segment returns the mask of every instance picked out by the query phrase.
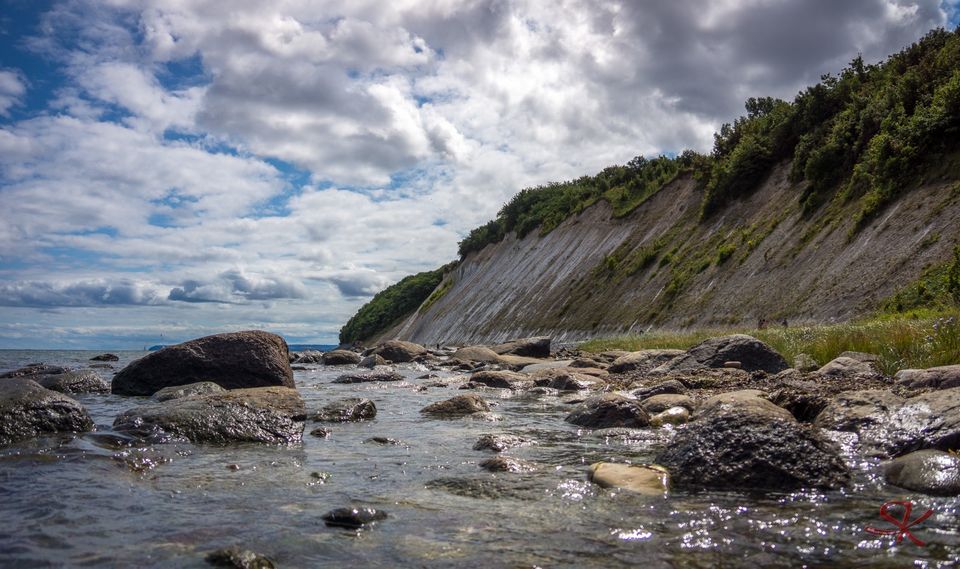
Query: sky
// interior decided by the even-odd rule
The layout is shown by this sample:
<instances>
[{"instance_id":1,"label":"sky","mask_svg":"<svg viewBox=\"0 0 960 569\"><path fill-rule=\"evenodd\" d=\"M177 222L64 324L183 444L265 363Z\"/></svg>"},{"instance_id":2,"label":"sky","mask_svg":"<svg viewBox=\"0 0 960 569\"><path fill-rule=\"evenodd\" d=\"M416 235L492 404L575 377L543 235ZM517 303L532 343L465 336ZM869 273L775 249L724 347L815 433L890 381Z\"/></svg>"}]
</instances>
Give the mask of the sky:
<instances>
[{"instance_id":1,"label":"sky","mask_svg":"<svg viewBox=\"0 0 960 569\"><path fill-rule=\"evenodd\" d=\"M711 149L713 131L743 113L743 101L752 95L790 99L825 73L837 72L859 53L869 62L879 61L939 26L954 28L960 20L960 0L726 0L623 1L543 0L275 0L0 0L0 348L139 349L219 332L255 328L283 334L290 343L335 343L340 326L372 295L407 275L457 259L457 243L470 229L490 219L521 188L574 178L643 156Z\"/></svg>"}]
</instances>

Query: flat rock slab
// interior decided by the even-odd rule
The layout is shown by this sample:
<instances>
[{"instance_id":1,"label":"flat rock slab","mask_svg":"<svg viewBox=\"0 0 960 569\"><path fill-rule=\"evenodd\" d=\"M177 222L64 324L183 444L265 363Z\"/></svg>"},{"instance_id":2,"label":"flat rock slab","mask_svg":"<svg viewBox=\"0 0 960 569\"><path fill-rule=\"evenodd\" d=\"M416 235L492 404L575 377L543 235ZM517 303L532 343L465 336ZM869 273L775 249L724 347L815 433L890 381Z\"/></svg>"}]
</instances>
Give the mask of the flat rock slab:
<instances>
[{"instance_id":1,"label":"flat rock slab","mask_svg":"<svg viewBox=\"0 0 960 569\"><path fill-rule=\"evenodd\" d=\"M280 336L262 331L247 331L208 336L161 349L131 363L113 377L112 393L124 395L151 395L165 387L194 383L204 381L211 381L227 389L279 386L295 388L287 344Z\"/></svg>"},{"instance_id":2,"label":"flat rock slab","mask_svg":"<svg viewBox=\"0 0 960 569\"><path fill-rule=\"evenodd\" d=\"M670 475L668 470L658 465L633 465L613 463L599 462L591 465L588 474L588 480L604 488L619 488L646 495L663 495L670 487Z\"/></svg>"},{"instance_id":3,"label":"flat rock slab","mask_svg":"<svg viewBox=\"0 0 960 569\"><path fill-rule=\"evenodd\" d=\"M264 387L232 390L226 392L192 396L155 403L148 403L122 413L114 422L114 429L152 442L186 442L219 444L241 442L257 442L277 444L288 444L301 442L306 414L304 402L296 390L283 387Z\"/></svg>"},{"instance_id":4,"label":"flat rock slab","mask_svg":"<svg viewBox=\"0 0 960 569\"><path fill-rule=\"evenodd\" d=\"M87 432L95 425L86 410L76 401L65 395L44 388L32 380L16 378L0 381L0 445L5 445L10 443L43 435L62 432Z\"/></svg>"}]
</instances>

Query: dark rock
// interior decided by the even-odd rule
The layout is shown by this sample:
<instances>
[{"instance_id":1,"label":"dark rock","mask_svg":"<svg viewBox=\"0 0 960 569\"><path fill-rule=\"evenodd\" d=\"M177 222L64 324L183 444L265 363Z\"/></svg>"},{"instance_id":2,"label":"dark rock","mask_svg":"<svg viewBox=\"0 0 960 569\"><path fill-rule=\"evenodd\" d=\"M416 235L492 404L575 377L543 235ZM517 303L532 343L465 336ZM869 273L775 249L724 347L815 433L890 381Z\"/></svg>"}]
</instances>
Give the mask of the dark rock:
<instances>
[{"instance_id":1,"label":"dark rock","mask_svg":"<svg viewBox=\"0 0 960 569\"><path fill-rule=\"evenodd\" d=\"M647 426L650 418L648 413L642 408L638 402L618 395L604 394L590 398L576 408L571 414L566 417L565 421L581 426L593 428L622 427L639 428Z\"/></svg>"},{"instance_id":2,"label":"dark rock","mask_svg":"<svg viewBox=\"0 0 960 569\"><path fill-rule=\"evenodd\" d=\"M218 384L211 382L198 382L191 384L167 387L160 390L153 394L152 399L161 402L191 396L225 392L226 390Z\"/></svg>"},{"instance_id":3,"label":"dark rock","mask_svg":"<svg viewBox=\"0 0 960 569\"><path fill-rule=\"evenodd\" d=\"M894 378L898 384L908 388L923 388L946 389L960 387L960 365L951 365L924 369L908 369L897 372Z\"/></svg>"},{"instance_id":4,"label":"dark rock","mask_svg":"<svg viewBox=\"0 0 960 569\"><path fill-rule=\"evenodd\" d=\"M680 394L685 392L686 388L680 381L673 379L669 379L653 385L637 388L631 391L631 395L639 399L645 399L656 395L669 394Z\"/></svg>"},{"instance_id":5,"label":"dark rock","mask_svg":"<svg viewBox=\"0 0 960 569\"><path fill-rule=\"evenodd\" d=\"M578 391L588 389L602 383L594 377L571 371L567 368L555 368L542 370L533 374L534 384L539 387L546 387L563 391Z\"/></svg>"},{"instance_id":6,"label":"dark rock","mask_svg":"<svg viewBox=\"0 0 960 569\"><path fill-rule=\"evenodd\" d=\"M789 367L784 358L762 341L748 335L737 334L709 339L688 350L686 354L675 359L657 368L656 371L662 373L678 371L691 371L702 367L713 368L722 368L724 363L730 361L741 361L741 369L748 371L764 371L768 373L777 373Z\"/></svg>"},{"instance_id":7,"label":"dark rock","mask_svg":"<svg viewBox=\"0 0 960 569\"><path fill-rule=\"evenodd\" d=\"M153 442L231 443L236 442L258 442L278 444L301 442L306 413L303 401L296 390L283 387L261 387L186 397L141 405L118 416L114 422L114 429Z\"/></svg>"},{"instance_id":8,"label":"dark rock","mask_svg":"<svg viewBox=\"0 0 960 569\"><path fill-rule=\"evenodd\" d=\"M161 349L131 363L113 377L112 393L124 395L150 395L165 387L211 381L227 389L275 386L294 388L293 374L289 363L287 343L280 336L262 331L245 331L204 337Z\"/></svg>"},{"instance_id":9,"label":"dark rock","mask_svg":"<svg viewBox=\"0 0 960 569\"><path fill-rule=\"evenodd\" d=\"M529 382L529 378L526 375L515 372L507 371L489 371L485 370L471 374L470 382L481 384L490 387L512 389L519 383Z\"/></svg>"},{"instance_id":10,"label":"dark rock","mask_svg":"<svg viewBox=\"0 0 960 569\"><path fill-rule=\"evenodd\" d=\"M340 349L327 352L322 355L322 363L329 366L346 365L357 365L362 359L360 355L351 351Z\"/></svg>"},{"instance_id":11,"label":"dark rock","mask_svg":"<svg viewBox=\"0 0 960 569\"><path fill-rule=\"evenodd\" d=\"M885 480L889 483L902 488L931 495L944 496L955 496L960 495L960 456L937 450L919 450L895 459L886 465L884 470Z\"/></svg>"},{"instance_id":12,"label":"dark rock","mask_svg":"<svg viewBox=\"0 0 960 569\"><path fill-rule=\"evenodd\" d=\"M638 370L642 373L647 372L677 357L684 355L686 352L681 350L667 349L650 349L628 353L614 360L608 369L612 373L622 373L630 371Z\"/></svg>"},{"instance_id":13,"label":"dark rock","mask_svg":"<svg viewBox=\"0 0 960 569\"><path fill-rule=\"evenodd\" d=\"M772 403L789 411L796 420L803 422L813 422L830 401L830 397L815 388L804 388L796 386L786 385L770 393L767 397Z\"/></svg>"},{"instance_id":14,"label":"dark rock","mask_svg":"<svg viewBox=\"0 0 960 569\"><path fill-rule=\"evenodd\" d=\"M314 364L321 363L323 359L323 352L312 350L301 352L291 352L288 359L290 363L305 364Z\"/></svg>"},{"instance_id":15,"label":"dark rock","mask_svg":"<svg viewBox=\"0 0 960 569\"><path fill-rule=\"evenodd\" d=\"M423 408L420 412L427 415L444 416L461 416L490 411L490 407L480 396L471 394L456 396L450 399L434 403Z\"/></svg>"},{"instance_id":16,"label":"dark rock","mask_svg":"<svg viewBox=\"0 0 960 569\"><path fill-rule=\"evenodd\" d=\"M371 400L363 398L348 398L329 403L311 417L314 421L325 422L355 422L375 418L377 411L375 404Z\"/></svg>"},{"instance_id":17,"label":"dark rock","mask_svg":"<svg viewBox=\"0 0 960 569\"><path fill-rule=\"evenodd\" d=\"M375 371L359 373L346 374L338 376L332 383L344 384L374 382L385 382L402 381L406 378L396 371L386 370Z\"/></svg>"},{"instance_id":18,"label":"dark rock","mask_svg":"<svg viewBox=\"0 0 960 569\"><path fill-rule=\"evenodd\" d=\"M808 426L802 425L791 419L780 419L764 413L730 412L714 414L682 427L667 449L657 457L656 462L668 468L675 484L680 487L695 488L730 489L736 488L787 491L802 488L836 488L844 486L849 481L849 472L834 446Z\"/></svg>"},{"instance_id":19,"label":"dark rock","mask_svg":"<svg viewBox=\"0 0 960 569\"><path fill-rule=\"evenodd\" d=\"M104 353L90 358L90 361L94 361L111 362L119 361L119 357L117 355L110 353Z\"/></svg>"},{"instance_id":20,"label":"dark rock","mask_svg":"<svg viewBox=\"0 0 960 569\"><path fill-rule=\"evenodd\" d=\"M320 438L325 438L329 437L332 431L325 427L317 427L310 431L310 435Z\"/></svg>"},{"instance_id":21,"label":"dark rock","mask_svg":"<svg viewBox=\"0 0 960 569\"><path fill-rule=\"evenodd\" d=\"M946 450L960 447L960 387L926 393L907 399L898 396L887 389L844 392L835 397L816 418L815 425L825 429L856 432L861 446L867 451L884 456L898 456L912 451L930 448Z\"/></svg>"},{"instance_id":22,"label":"dark rock","mask_svg":"<svg viewBox=\"0 0 960 569\"><path fill-rule=\"evenodd\" d=\"M34 381L18 378L0 381L0 446L21 440L58 432L83 432L91 430L94 424L88 413L79 403L65 395L43 388Z\"/></svg>"},{"instance_id":23,"label":"dark rock","mask_svg":"<svg viewBox=\"0 0 960 569\"><path fill-rule=\"evenodd\" d=\"M350 508L339 508L328 512L321 517L328 526L356 529L373 524L387 518L387 514L382 511L367 507L354 507Z\"/></svg>"},{"instance_id":24,"label":"dark rock","mask_svg":"<svg viewBox=\"0 0 960 569\"><path fill-rule=\"evenodd\" d=\"M33 363L24 367L0 374L0 379L7 378L27 378L31 379L35 376L44 375L55 375L65 373L71 370L60 366L55 366L42 363Z\"/></svg>"},{"instance_id":25,"label":"dark rock","mask_svg":"<svg viewBox=\"0 0 960 569\"><path fill-rule=\"evenodd\" d=\"M375 368L377 366L387 365L388 362L381 356L377 354L372 354L367 356L363 357L357 365L360 367L371 369Z\"/></svg>"},{"instance_id":26,"label":"dark rock","mask_svg":"<svg viewBox=\"0 0 960 569\"><path fill-rule=\"evenodd\" d=\"M253 551L235 548L222 549L209 553L205 559L208 564L218 567L224 567L238 569L274 569L275 565L270 559Z\"/></svg>"},{"instance_id":27,"label":"dark rock","mask_svg":"<svg viewBox=\"0 0 960 569\"><path fill-rule=\"evenodd\" d=\"M88 368L95 369L114 369L114 366L110 364L104 363L95 363L93 364L89 364Z\"/></svg>"},{"instance_id":28,"label":"dark rock","mask_svg":"<svg viewBox=\"0 0 960 569\"><path fill-rule=\"evenodd\" d=\"M533 337L528 338L514 340L490 347L494 352L501 355L506 354L529 357L542 358L546 358L550 356L551 337Z\"/></svg>"},{"instance_id":29,"label":"dark rock","mask_svg":"<svg viewBox=\"0 0 960 569\"><path fill-rule=\"evenodd\" d=\"M525 446L533 443L530 440L522 437L512 435L492 434L482 434L472 448L475 450L489 450L495 452L501 452L508 449Z\"/></svg>"},{"instance_id":30,"label":"dark rock","mask_svg":"<svg viewBox=\"0 0 960 569\"><path fill-rule=\"evenodd\" d=\"M499 455L480 462L479 466L484 469L493 472L510 472L519 473L532 472L537 470L537 466L530 462L515 458Z\"/></svg>"},{"instance_id":31,"label":"dark rock","mask_svg":"<svg viewBox=\"0 0 960 569\"><path fill-rule=\"evenodd\" d=\"M47 375L31 376L35 381L43 387L50 390L68 394L97 393L110 393L110 385L98 374L92 370L76 370L54 375Z\"/></svg>"},{"instance_id":32,"label":"dark rock","mask_svg":"<svg viewBox=\"0 0 960 569\"><path fill-rule=\"evenodd\" d=\"M693 399L686 395L680 394L660 394L641 400L640 403L641 407L650 414L660 413L674 407L682 407L691 412L695 411L696 405Z\"/></svg>"},{"instance_id":33,"label":"dark rock","mask_svg":"<svg viewBox=\"0 0 960 569\"><path fill-rule=\"evenodd\" d=\"M364 441L366 443L371 443L383 445L404 446L408 446L402 441L394 438L379 436L369 438Z\"/></svg>"},{"instance_id":34,"label":"dark rock","mask_svg":"<svg viewBox=\"0 0 960 569\"><path fill-rule=\"evenodd\" d=\"M427 353L427 350L422 346L418 344L396 340L390 340L379 345L370 353L374 355L379 355L389 362L396 363L401 363L410 362L419 356Z\"/></svg>"}]
</instances>

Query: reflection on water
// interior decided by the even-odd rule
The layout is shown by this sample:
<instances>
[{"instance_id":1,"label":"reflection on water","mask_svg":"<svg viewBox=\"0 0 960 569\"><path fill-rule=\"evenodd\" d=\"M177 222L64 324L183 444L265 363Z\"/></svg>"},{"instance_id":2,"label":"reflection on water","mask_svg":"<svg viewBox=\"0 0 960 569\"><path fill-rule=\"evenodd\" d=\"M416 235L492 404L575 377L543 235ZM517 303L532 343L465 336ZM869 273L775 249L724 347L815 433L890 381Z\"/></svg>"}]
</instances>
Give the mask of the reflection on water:
<instances>
[{"instance_id":1,"label":"reflection on water","mask_svg":"<svg viewBox=\"0 0 960 569\"><path fill-rule=\"evenodd\" d=\"M503 390L483 390L500 421L427 419L417 411L429 403L463 393L454 386L417 389L438 379L416 380L425 370L412 367L401 370L408 382L342 385L330 383L342 370L313 369L295 372L309 410L337 398L360 394L376 402L378 418L361 424L333 424L326 439L305 435L302 446L280 447L248 444L214 447L179 444L144 446L110 430L114 416L143 400L109 395L79 396L98 424L96 432L77 437L57 436L0 449L0 565L13 567L74 566L204 567L203 554L219 547L242 546L267 555L283 567L323 566L344 563L372 566L463 567L594 567L835 566L952 566L960 561L959 499L911 495L883 484L874 461L857 459L860 471L846 492L777 494L676 492L661 498L601 489L585 481L587 465L598 460L648 462L669 439L669 430L585 430L562 422L571 407L555 397L507 397ZM921 548L908 542L892 548L893 536L879 538L864 531L864 526L882 524L877 511L884 500L914 499L916 512L933 508L936 514L912 530L928 544ZM492 453L471 448L485 432L516 435L536 442L504 452L542 466L535 474L487 473L477 466ZM372 529L357 532L327 527L320 517L330 509L352 504L384 509L390 517ZM84 366L92 352L0 352L0 369L11 369L33 361ZM116 370L142 353L122 353ZM388 438L402 444L382 444Z\"/></svg>"}]
</instances>

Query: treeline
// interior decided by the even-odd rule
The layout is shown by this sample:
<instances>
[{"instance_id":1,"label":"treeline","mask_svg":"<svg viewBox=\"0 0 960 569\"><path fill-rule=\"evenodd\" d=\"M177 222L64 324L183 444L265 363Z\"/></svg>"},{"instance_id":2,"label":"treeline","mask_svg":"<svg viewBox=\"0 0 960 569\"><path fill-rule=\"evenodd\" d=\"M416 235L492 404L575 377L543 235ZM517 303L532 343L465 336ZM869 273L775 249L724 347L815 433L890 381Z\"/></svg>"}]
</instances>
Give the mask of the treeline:
<instances>
[{"instance_id":1,"label":"treeline","mask_svg":"<svg viewBox=\"0 0 960 569\"><path fill-rule=\"evenodd\" d=\"M853 230L859 229L899 194L915 185L919 167L937 163L943 155L958 148L957 136L960 125L960 30L935 29L914 44L877 65L866 65L859 55L839 75L825 74L819 83L800 92L792 103L768 97L747 99L746 114L715 132L713 152L707 157L688 150L676 157L635 158L625 165L608 167L594 176L522 190L499 211L495 219L471 231L459 244L461 257L499 241L512 230L521 237L538 228L542 234L601 199L610 202L616 215L626 215L680 173L688 170L704 188L701 217L707 218L731 201L748 195L765 179L774 163L792 159L790 179L801 187L797 197L805 213L811 213L830 200L859 201Z\"/></svg>"}]
</instances>

